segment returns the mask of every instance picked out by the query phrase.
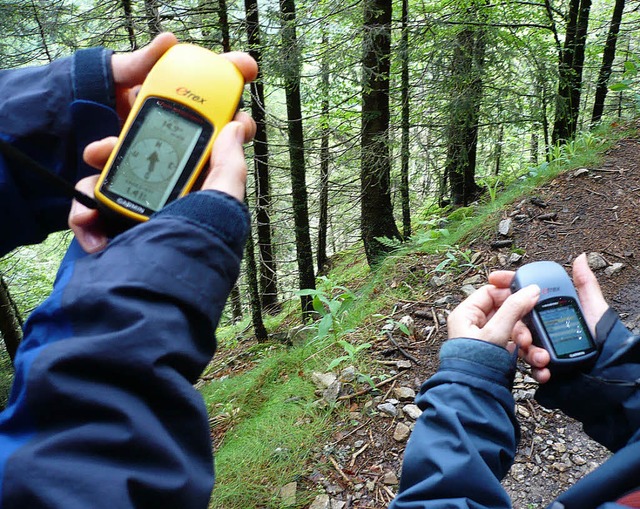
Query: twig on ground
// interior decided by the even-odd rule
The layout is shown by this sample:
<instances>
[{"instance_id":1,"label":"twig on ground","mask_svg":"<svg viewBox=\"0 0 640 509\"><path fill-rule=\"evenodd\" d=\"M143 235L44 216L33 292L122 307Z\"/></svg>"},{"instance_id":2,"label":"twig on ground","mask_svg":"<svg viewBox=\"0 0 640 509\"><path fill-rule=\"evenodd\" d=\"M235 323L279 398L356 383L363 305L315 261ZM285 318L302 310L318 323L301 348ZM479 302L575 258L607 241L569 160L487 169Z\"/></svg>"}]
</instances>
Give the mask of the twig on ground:
<instances>
[{"instance_id":1,"label":"twig on ground","mask_svg":"<svg viewBox=\"0 0 640 509\"><path fill-rule=\"evenodd\" d=\"M420 361L415 357L403 349L395 340L392 335L390 331L385 331L386 334L390 342L398 349L400 353L408 359L417 364L420 365Z\"/></svg>"},{"instance_id":2,"label":"twig on ground","mask_svg":"<svg viewBox=\"0 0 640 509\"><path fill-rule=\"evenodd\" d=\"M333 456L329 455L328 457L330 461L336 470L340 475L347 483L351 483L351 480L344 472L340 467L337 462L333 457Z\"/></svg>"}]
</instances>

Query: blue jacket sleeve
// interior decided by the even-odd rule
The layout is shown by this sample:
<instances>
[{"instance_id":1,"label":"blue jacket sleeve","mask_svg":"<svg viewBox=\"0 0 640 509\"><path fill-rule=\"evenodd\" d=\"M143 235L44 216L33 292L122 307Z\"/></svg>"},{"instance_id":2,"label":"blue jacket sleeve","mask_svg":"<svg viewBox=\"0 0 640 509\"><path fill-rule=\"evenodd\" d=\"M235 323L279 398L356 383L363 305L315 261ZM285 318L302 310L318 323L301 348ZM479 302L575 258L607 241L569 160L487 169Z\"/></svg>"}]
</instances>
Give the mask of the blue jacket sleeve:
<instances>
[{"instance_id":1,"label":"blue jacket sleeve","mask_svg":"<svg viewBox=\"0 0 640 509\"><path fill-rule=\"evenodd\" d=\"M449 340L442 346L440 370L425 383L416 401L424 412L417 422L405 450L399 492L389 509L477 508L508 508L512 505L500 482L512 464L519 436L519 429L514 412L515 405L511 393L515 360L505 349L482 341L462 338Z\"/></svg>"},{"instance_id":2,"label":"blue jacket sleeve","mask_svg":"<svg viewBox=\"0 0 640 509\"><path fill-rule=\"evenodd\" d=\"M115 95L110 63L111 52L98 48L78 51L73 57L63 58L45 66L0 71L0 137L72 184L94 171L82 162L81 153L88 142L118 133L119 121L115 111ZM0 156L0 224L0 256L20 245L40 242L51 232L66 228L70 198L61 194L47 182L5 156Z\"/></svg>"},{"instance_id":3,"label":"blue jacket sleeve","mask_svg":"<svg viewBox=\"0 0 640 509\"><path fill-rule=\"evenodd\" d=\"M248 213L242 204L221 192L197 192L173 203L149 220L116 238L107 249L97 255L79 256L75 245L63 263L51 297L33 313L26 325L25 338L16 356L16 378L7 409L0 416L0 509L47 507L60 509L166 507L186 509L207 507L213 483L213 466L208 416L201 397L193 385L215 351L214 331L227 297L237 277L248 224Z\"/></svg>"},{"instance_id":4,"label":"blue jacket sleeve","mask_svg":"<svg viewBox=\"0 0 640 509\"><path fill-rule=\"evenodd\" d=\"M585 432L594 439L613 451L617 451L629 443L640 440L640 338L632 334L622 323L613 310L609 308L596 328L596 340L601 346L601 351L595 364L588 371L562 377L552 377L550 382L540 387L536 394L536 399L545 406L551 408L559 408L568 415L582 422Z\"/></svg>"}]
</instances>

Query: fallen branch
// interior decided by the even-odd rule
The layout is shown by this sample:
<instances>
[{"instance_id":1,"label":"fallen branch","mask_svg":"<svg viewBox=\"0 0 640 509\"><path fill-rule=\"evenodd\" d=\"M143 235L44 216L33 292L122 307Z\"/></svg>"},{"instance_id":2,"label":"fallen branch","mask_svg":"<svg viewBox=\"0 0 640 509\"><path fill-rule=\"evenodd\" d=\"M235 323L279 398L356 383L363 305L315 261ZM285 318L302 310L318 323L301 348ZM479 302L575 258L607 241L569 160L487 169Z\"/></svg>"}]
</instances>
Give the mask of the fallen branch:
<instances>
[{"instance_id":1,"label":"fallen branch","mask_svg":"<svg viewBox=\"0 0 640 509\"><path fill-rule=\"evenodd\" d=\"M334 456L328 455L329 459L336 470L340 475L347 483L351 483L351 480L344 472L340 467L337 462L333 457Z\"/></svg>"},{"instance_id":2,"label":"fallen branch","mask_svg":"<svg viewBox=\"0 0 640 509\"><path fill-rule=\"evenodd\" d=\"M398 378L405 373L401 372L391 377L384 380L372 387L370 386L364 389L353 394L345 395L341 396L336 400L339 401L346 400L366 394L375 388L375 390Z\"/></svg>"},{"instance_id":3,"label":"fallen branch","mask_svg":"<svg viewBox=\"0 0 640 509\"><path fill-rule=\"evenodd\" d=\"M390 331L385 331L386 334L390 342L398 349L400 353L408 359L417 364L420 365L420 361L415 357L403 349L395 340L392 335Z\"/></svg>"}]
</instances>

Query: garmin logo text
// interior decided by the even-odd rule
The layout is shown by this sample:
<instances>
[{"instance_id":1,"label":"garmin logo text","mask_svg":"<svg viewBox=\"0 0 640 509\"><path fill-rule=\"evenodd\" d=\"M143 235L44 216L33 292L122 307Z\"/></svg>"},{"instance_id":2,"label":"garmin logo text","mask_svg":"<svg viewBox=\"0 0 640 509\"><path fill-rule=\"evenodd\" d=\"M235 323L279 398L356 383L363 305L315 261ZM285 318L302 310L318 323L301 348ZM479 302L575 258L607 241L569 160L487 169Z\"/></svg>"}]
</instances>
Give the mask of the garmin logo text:
<instances>
[{"instance_id":1,"label":"garmin logo text","mask_svg":"<svg viewBox=\"0 0 640 509\"><path fill-rule=\"evenodd\" d=\"M176 88L176 93L180 96L185 97L199 103L204 103L206 100L203 98L194 93L185 87L181 87L177 89Z\"/></svg>"},{"instance_id":2,"label":"garmin logo text","mask_svg":"<svg viewBox=\"0 0 640 509\"><path fill-rule=\"evenodd\" d=\"M132 210L141 214L145 214L145 209L142 207L130 201L120 197L116 197L116 202L120 205L130 210Z\"/></svg>"},{"instance_id":3,"label":"garmin logo text","mask_svg":"<svg viewBox=\"0 0 640 509\"><path fill-rule=\"evenodd\" d=\"M547 288L542 288L541 291L541 295L545 295L551 293L559 292L560 291L560 287L549 287Z\"/></svg>"}]
</instances>

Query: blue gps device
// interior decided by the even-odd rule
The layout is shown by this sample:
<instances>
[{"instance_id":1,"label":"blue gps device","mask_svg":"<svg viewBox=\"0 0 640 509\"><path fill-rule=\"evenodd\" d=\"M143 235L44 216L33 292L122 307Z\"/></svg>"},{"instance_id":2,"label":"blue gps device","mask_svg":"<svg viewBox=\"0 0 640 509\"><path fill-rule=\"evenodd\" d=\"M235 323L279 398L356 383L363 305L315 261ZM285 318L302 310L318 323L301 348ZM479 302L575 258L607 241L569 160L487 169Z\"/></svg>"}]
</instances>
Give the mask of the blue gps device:
<instances>
[{"instance_id":1,"label":"blue gps device","mask_svg":"<svg viewBox=\"0 0 640 509\"><path fill-rule=\"evenodd\" d=\"M598 349L586 323L575 288L568 274L560 264L548 260L526 264L518 269L511 284L511 291L515 292L532 284L538 285L541 291L540 298L533 310L525 317L524 321L531 331L534 344L547 350L551 358L549 369L563 370L581 366L590 362L598 355Z\"/></svg>"}]
</instances>

